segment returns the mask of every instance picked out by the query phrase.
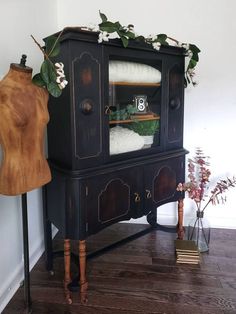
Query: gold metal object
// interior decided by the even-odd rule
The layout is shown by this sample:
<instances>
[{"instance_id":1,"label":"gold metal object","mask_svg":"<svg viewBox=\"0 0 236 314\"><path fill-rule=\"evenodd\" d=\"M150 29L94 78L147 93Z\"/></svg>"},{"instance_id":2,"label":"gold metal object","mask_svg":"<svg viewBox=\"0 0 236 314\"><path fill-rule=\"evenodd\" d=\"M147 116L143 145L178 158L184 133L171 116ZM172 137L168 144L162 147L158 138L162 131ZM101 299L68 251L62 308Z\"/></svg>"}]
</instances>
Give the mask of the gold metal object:
<instances>
[{"instance_id":1,"label":"gold metal object","mask_svg":"<svg viewBox=\"0 0 236 314\"><path fill-rule=\"evenodd\" d=\"M139 193L134 192L136 193L134 193L135 197L135 202L137 202L135 203L140 202L141 199Z\"/></svg>"},{"instance_id":2,"label":"gold metal object","mask_svg":"<svg viewBox=\"0 0 236 314\"><path fill-rule=\"evenodd\" d=\"M151 192L150 190L146 189L146 198L149 199L152 197Z\"/></svg>"},{"instance_id":3,"label":"gold metal object","mask_svg":"<svg viewBox=\"0 0 236 314\"><path fill-rule=\"evenodd\" d=\"M111 111L109 106L105 106L105 114L108 115L109 115Z\"/></svg>"}]
</instances>

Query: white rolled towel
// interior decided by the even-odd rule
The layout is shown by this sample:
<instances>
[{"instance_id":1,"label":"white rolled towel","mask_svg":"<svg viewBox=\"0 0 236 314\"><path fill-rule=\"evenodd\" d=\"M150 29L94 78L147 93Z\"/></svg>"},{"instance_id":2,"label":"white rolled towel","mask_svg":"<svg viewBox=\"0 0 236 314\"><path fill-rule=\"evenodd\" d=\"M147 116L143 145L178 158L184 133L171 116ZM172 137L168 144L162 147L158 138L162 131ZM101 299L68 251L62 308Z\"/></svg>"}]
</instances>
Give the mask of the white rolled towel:
<instances>
[{"instance_id":1,"label":"white rolled towel","mask_svg":"<svg viewBox=\"0 0 236 314\"><path fill-rule=\"evenodd\" d=\"M133 62L114 60L110 60L109 63L109 81L112 82L121 82L144 83L159 83L161 80L161 72L155 68L151 66L145 64Z\"/></svg>"},{"instance_id":2,"label":"white rolled towel","mask_svg":"<svg viewBox=\"0 0 236 314\"><path fill-rule=\"evenodd\" d=\"M119 126L117 126L110 129L110 155L118 154L137 150L141 149L144 145L144 140L140 135L133 131Z\"/></svg>"}]
</instances>

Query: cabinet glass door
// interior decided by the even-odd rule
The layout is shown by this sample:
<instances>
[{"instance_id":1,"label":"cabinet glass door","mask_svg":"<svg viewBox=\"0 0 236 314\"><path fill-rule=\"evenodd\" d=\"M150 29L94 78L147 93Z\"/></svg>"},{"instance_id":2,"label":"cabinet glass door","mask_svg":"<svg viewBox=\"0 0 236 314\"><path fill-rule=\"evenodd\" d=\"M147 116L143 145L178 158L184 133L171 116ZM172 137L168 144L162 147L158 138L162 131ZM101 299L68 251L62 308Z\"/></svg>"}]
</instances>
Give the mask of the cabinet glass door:
<instances>
[{"instance_id":1,"label":"cabinet glass door","mask_svg":"<svg viewBox=\"0 0 236 314\"><path fill-rule=\"evenodd\" d=\"M154 148L160 145L161 102L161 61L156 59L124 58L113 56L109 58L109 69L108 73L109 77L109 115L110 155L115 155Z\"/></svg>"}]
</instances>

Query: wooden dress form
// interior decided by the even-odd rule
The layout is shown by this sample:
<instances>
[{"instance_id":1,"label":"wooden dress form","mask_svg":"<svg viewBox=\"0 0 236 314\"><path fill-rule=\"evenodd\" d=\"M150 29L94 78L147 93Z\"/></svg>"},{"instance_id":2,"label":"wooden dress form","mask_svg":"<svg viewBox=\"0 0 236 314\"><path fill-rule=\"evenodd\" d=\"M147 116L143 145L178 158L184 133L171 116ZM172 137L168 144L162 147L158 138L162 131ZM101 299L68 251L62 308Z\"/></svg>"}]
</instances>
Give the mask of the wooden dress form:
<instances>
[{"instance_id":1,"label":"wooden dress form","mask_svg":"<svg viewBox=\"0 0 236 314\"><path fill-rule=\"evenodd\" d=\"M28 67L21 67L17 64L11 64L9 72L0 83L0 144L3 150L3 158L0 169L0 194L9 195L17 195L22 194L39 187L47 183L51 180L51 175L49 167L44 155L44 134L46 125L49 120L49 116L47 107L48 99L48 92L44 89L33 84L31 80L32 78L32 69Z\"/></svg>"}]
</instances>

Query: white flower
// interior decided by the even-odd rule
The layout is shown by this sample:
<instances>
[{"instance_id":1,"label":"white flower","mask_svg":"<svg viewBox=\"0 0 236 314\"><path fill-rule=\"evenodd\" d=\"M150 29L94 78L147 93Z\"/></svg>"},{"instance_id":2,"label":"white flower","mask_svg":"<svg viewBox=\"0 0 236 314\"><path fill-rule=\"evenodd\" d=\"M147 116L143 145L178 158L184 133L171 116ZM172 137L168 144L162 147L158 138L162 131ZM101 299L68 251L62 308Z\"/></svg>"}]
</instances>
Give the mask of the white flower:
<instances>
[{"instance_id":1,"label":"white flower","mask_svg":"<svg viewBox=\"0 0 236 314\"><path fill-rule=\"evenodd\" d=\"M130 32L134 32L134 26L132 25L127 25L129 26L124 26L123 29L128 32L129 31Z\"/></svg>"},{"instance_id":2,"label":"white flower","mask_svg":"<svg viewBox=\"0 0 236 314\"><path fill-rule=\"evenodd\" d=\"M64 65L62 62L57 62L56 64L55 62L55 67L58 69L62 69L63 71Z\"/></svg>"},{"instance_id":3,"label":"white flower","mask_svg":"<svg viewBox=\"0 0 236 314\"><path fill-rule=\"evenodd\" d=\"M155 41L157 39L157 35L151 34L149 35L148 35L147 39L153 41Z\"/></svg>"},{"instance_id":4,"label":"white flower","mask_svg":"<svg viewBox=\"0 0 236 314\"><path fill-rule=\"evenodd\" d=\"M99 34L98 43L102 43L104 41L108 42L109 40L109 34L105 31L101 31Z\"/></svg>"},{"instance_id":5,"label":"white flower","mask_svg":"<svg viewBox=\"0 0 236 314\"><path fill-rule=\"evenodd\" d=\"M64 80L62 82L61 81L59 85L58 83L58 85L60 89L64 89L68 83L68 81Z\"/></svg>"},{"instance_id":6,"label":"white flower","mask_svg":"<svg viewBox=\"0 0 236 314\"><path fill-rule=\"evenodd\" d=\"M88 29L95 32L99 32L99 28L98 24L96 24L90 23L88 27Z\"/></svg>"},{"instance_id":7,"label":"white flower","mask_svg":"<svg viewBox=\"0 0 236 314\"><path fill-rule=\"evenodd\" d=\"M153 48L157 50L160 50L161 44L160 42L155 42L153 43L152 44Z\"/></svg>"},{"instance_id":8,"label":"white flower","mask_svg":"<svg viewBox=\"0 0 236 314\"><path fill-rule=\"evenodd\" d=\"M111 39L120 38L120 36L116 33L118 32L112 32L114 33L109 33L108 36L109 41Z\"/></svg>"},{"instance_id":9,"label":"white flower","mask_svg":"<svg viewBox=\"0 0 236 314\"><path fill-rule=\"evenodd\" d=\"M64 64L61 62L57 62L59 63L55 63L56 73L57 77L56 78L56 82L58 85L60 89L64 89L68 83L69 82L65 79L64 68Z\"/></svg>"},{"instance_id":10,"label":"white flower","mask_svg":"<svg viewBox=\"0 0 236 314\"><path fill-rule=\"evenodd\" d=\"M182 47L187 50L189 50L189 44L182 44Z\"/></svg>"},{"instance_id":11,"label":"white flower","mask_svg":"<svg viewBox=\"0 0 236 314\"><path fill-rule=\"evenodd\" d=\"M188 69L188 72L191 77L195 76L195 68L192 68Z\"/></svg>"},{"instance_id":12,"label":"white flower","mask_svg":"<svg viewBox=\"0 0 236 314\"><path fill-rule=\"evenodd\" d=\"M134 32L134 26L133 25L129 25L128 27L129 31Z\"/></svg>"},{"instance_id":13,"label":"white flower","mask_svg":"<svg viewBox=\"0 0 236 314\"><path fill-rule=\"evenodd\" d=\"M191 59L193 55L192 51L190 50L188 50L187 53L188 57Z\"/></svg>"}]
</instances>

